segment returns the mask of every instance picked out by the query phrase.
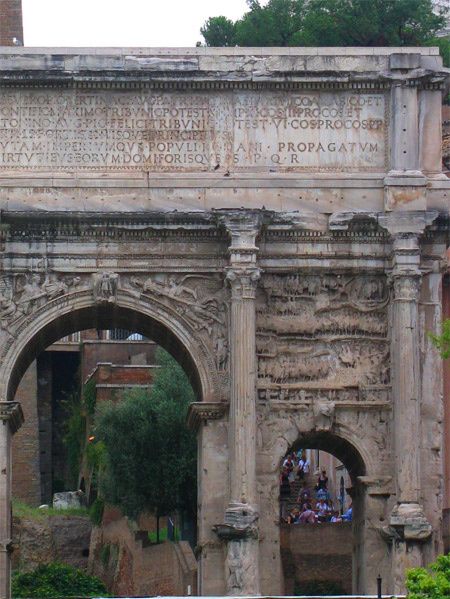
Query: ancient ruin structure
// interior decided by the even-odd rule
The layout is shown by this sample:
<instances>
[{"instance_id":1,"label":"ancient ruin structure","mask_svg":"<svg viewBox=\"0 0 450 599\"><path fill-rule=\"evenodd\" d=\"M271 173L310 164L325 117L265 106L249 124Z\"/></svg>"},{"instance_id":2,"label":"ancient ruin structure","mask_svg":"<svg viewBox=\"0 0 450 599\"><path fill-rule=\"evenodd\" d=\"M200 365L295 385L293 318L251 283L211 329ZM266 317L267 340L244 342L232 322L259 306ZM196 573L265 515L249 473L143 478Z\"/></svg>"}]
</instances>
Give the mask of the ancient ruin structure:
<instances>
[{"instance_id":1,"label":"ancient ruin structure","mask_svg":"<svg viewBox=\"0 0 450 599\"><path fill-rule=\"evenodd\" d=\"M0 538L1 598L9 595L11 436L22 422L20 406L13 399L22 374L38 353L60 337L84 328L123 328L140 332L169 350L189 373L197 396L188 417L199 438L199 592L203 595L283 594L279 547L278 478L280 462L288 448L296 444L333 452L350 472L354 505L354 593L374 592L378 572L388 593L402 591L405 567L429 563L442 548L443 412L443 366L426 333L440 330L442 280L447 271L449 182L441 173L441 97L446 78L436 49L334 49L270 48L114 50L37 50L4 48L0 57L0 235L1 251L0 302Z\"/></svg>"}]
</instances>

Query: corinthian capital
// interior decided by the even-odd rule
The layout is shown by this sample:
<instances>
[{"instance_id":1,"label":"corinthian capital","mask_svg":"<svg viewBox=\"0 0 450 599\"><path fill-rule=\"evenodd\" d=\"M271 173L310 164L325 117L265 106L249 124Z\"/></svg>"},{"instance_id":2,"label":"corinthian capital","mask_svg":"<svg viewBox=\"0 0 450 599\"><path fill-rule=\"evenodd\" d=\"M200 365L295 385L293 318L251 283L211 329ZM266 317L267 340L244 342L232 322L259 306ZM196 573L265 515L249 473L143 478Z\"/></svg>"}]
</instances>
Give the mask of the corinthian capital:
<instances>
[{"instance_id":1,"label":"corinthian capital","mask_svg":"<svg viewBox=\"0 0 450 599\"><path fill-rule=\"evenodd\" d=\"M21 406L19 402L11 401L0 401L0 421L3 421L3 423L8 423L12 434L16 433L22 425L24 421L24 417L23 412Z\"/></svg>"},{"instance_id":2,"label":"corinthian capital","mask_svg":"<svg viewBox=\"0 0 450 599\"><path fill-rule=\"evenodd\" d=\"M255 299L257 285L261 275L261 269L253 266L232 266L226 269L226 278L230 285L233 299Z\"/></svg>"},{"instance_id":3,"label":"corinthian capital","mask_svg":"<svg viewBox=\"0 0 450 599\"><path fill-rule=\"evenodd\" d=\"M422 279L420 274L408 272L403 272L393 273L392 279L394 294L394 301L401 301L418 302Z\"/></svg>"}]
</instances>

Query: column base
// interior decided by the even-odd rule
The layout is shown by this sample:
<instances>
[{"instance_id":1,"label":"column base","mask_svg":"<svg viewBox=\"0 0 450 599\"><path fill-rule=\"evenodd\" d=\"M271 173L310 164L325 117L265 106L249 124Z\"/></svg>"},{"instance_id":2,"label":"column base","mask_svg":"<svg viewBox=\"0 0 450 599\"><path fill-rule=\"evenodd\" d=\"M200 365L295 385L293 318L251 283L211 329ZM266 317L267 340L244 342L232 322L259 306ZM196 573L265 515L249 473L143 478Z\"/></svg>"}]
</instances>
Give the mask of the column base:
<instances>
[{"instance_id":1,"label":"column base","mask_svg":"<svg viewBox=\"0 0 450 599\"><path fill-rule=\"evenodd\" d=\"M259 516L256 506L231 501L226 510L223 524L214 525L213 529L221 539L227 542L226 579L228 596L252 596L259 595L259 571L258 520Z\"/></svg>"},{"instance_id":2,"label":"column base","mask_svg":"<svg viewBox=\"0 0 450 599\"><path fill-rule=\"evenodd\" d=\"M386 540L391 541L397 540L402 541L425 542L429 539L432 533L432 528L425 516L423 508L419 503L413 502L410 503L405 502L396 504L392 511L388 525L382 528L382 534Z\"/></svg>"},{"instance_id":3,"label":"column base","mask_svg":"<svg viewBox=\"0 0 450 599\"><path fill-rule=\"evenodd\" d=\"M384 191L384 203L386 211L406 211L417 210L422 211L427 209L427 177L419 171L390 171L384 179L385 190Z\"/></svg>"},{"instance_id":4,"label":"column base","mask_svg":"<svg viewBox=\"0 0 450 599\"><path fill-rule=\"evenodd\" d=\"M228 505L226 510L223 523L215 525L213 529L221 539L228 540L251 539L249 538L258 539L258 524L259 514L256 507L248 504L233 502Z\"/></svg>"},{"instance_id":5,"label":"column base","mask_svg":"<svg viewBox=\"0 0 450 599\"><path fill-rule=\"evenodd\" d=\"M418 170L390 170L386 175L384 179L384 185L405 186L425 186L427 183L427 178L422 171Z\"/></svg>"}]
</instances>

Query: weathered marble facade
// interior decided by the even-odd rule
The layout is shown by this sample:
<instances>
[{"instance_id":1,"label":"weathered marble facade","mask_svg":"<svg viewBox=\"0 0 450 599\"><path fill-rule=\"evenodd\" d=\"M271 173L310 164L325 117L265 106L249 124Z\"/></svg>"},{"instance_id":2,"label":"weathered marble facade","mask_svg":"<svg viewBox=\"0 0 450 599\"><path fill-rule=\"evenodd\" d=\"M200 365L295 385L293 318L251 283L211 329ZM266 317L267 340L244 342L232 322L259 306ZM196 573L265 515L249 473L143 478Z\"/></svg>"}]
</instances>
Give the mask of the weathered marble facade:
<instances>
[{"instance_id":1,"label":"weathered marble facade","mask_svg":"<svg viewBox=\"0 0 450 599\"><path fill-rule=\"evenodd\" d=\"M0 430L0 597L9 597L10 479L10 436L21 423L20 407L12 401L21 376L39 351L66 334L85 328L128 328L145 334L172 352L190 375L197 397L188 418L199 438L199 590L202 595L283 594L279 541L278 478L280 461L289 447L299 445L333 452L345 465L353 479L354 593L375 592L376 574L383 574L386 593L402 592L405 566L428 564L441 549L443 454L442 365L426 334L440 329L442 276L447 272L449 181L441 175L441 97L446 79L436 49L319 49L31 50L14 48L0 55L0 389L2 426Z\"/></svg>"}]
</instances>

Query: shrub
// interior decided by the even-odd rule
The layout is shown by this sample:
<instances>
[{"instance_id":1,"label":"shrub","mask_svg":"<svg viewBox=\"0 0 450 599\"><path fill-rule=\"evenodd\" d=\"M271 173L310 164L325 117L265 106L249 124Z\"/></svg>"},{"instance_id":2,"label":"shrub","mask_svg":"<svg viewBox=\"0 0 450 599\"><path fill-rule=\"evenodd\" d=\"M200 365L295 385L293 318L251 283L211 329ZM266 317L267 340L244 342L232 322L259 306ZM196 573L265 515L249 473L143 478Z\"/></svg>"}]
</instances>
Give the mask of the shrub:
<instances>
[{"instance_id":1,"label":"shrub","mask_svg":"<svg viewBox=\"0 0 450 599\"><path fill-rule=\"evenodd\" d=\"M442 555L438 556L436 563L430 564L431 574L425 568L415 568L406 571L406 587L408 591L408 599L447 599L450 595L450 554L446 556Z\"/></svg>"},{"instance_id":2,"label":"shrub","mask_svg":"<svg viewBox=\"0 0 450 599\"><path fill-rule=\"evenodd\" d=\"M86 597L91 596L107 596L105 585L97 578L86 575L82 571L69 566L57 563L40 565L34 572L17 574L12 581L12 597L24 598L33 597L78 597L82 596Z\"/></svg>"}]
</instances>

